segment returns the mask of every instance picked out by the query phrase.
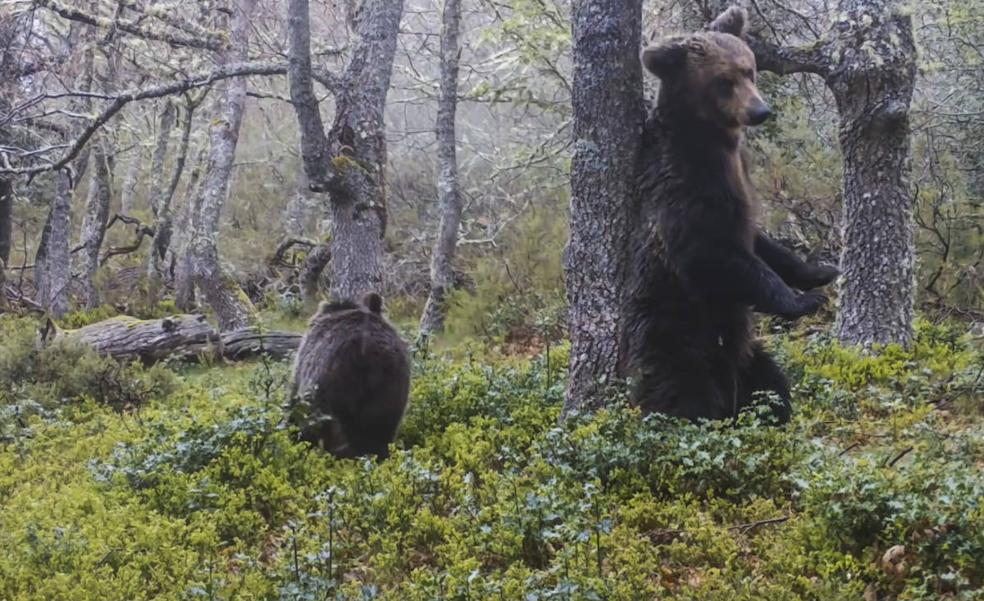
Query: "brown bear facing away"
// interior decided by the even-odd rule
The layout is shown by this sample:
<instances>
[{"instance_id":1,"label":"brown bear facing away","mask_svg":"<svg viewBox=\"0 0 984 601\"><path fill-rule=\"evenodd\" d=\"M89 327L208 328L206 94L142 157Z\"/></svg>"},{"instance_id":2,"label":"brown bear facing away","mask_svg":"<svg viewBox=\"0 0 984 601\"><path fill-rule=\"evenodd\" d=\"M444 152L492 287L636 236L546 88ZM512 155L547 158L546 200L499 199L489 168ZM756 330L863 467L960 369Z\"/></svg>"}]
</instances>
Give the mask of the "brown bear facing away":
<instances>
[{"instance_id":1,"label":"brown bear facing away","mask_svg":"<svg viewBox=\"0 0 984 601\"><path fill-rule=\"evenodd\" d=\"M382 315L382 298L371 292L359 303L348 301L322 304L301 341L296 357L289 419L299 426L302 438L317 444L339 457L354 457L373 454L380 458L388 457L388 446L394 439L408 403L410 371L407 347L396 331Z\"/></svg>"},{"instance_id":2,"label":"brown bear facing away","mask_svg":"<svg viewBox=\"0 0 984 601\"><path fill-rule=\"evenodd\" d=\"M643 66L662 81L656 109L647 122L637 168L640 225L632 240L633 259L626 293L622 372L633 381L633 397L644 413L659 412L693 420L729 418L758 398L760 392L776 394L780 403L772 405L778 422L788 421L790 410L789 386L781 369L754 338L752 310L792 318L813 314L826 302L825 296L813 289L833 281L838 271L830 266L810 266L759 231L755 223L757 206L741 157L743 128L763 123L772 112L755 87L755 56L742 40L746 17L742 9L731 8L715 20L707 31L669 39L643 50Z\"/></svg>"}]
</instances>

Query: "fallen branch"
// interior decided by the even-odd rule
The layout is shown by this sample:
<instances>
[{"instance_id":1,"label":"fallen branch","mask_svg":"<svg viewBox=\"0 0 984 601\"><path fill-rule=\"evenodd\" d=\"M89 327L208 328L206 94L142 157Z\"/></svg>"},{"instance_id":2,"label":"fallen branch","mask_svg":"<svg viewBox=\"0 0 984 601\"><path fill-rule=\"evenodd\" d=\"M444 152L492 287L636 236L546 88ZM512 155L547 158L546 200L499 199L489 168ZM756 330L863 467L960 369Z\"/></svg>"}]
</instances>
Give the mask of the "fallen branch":
<instances>
[{"instance_id":1,"label":"fallen branch","mask_svg":"<svg viewBox=\"0 0 984 601\"><path fill-rule=\"evenodd\" d=\"M45 313L43 306L38 303L10 285L5 285L3 288L3 295L7 300L8 302L18 304L31 311L41 314Z\"/></svg>"},{"instance_id":2,"label":"fallen branch","mask_svg":"<svg viewBox=\"0 0 984 601\"><path fill-rule=\"evenodd\" d=\"M736 531L743 534L748 533L763 526L771 525L775 525L787 522L792 517L787 515L746 523L735 525L728 528L729 531ZM648 535L651 540L657 544L666 544L679 536L690 535L686 529L661 529L652 531Z\"/></svg>"},{"instance_id":3,"label":"fallen branch","mask_svg":"<svg viewBox=\"0 0 984 601\"><path fill-rule=\"evenodd\" d=\"M890 468L894 467L899 461L912 451L914 450L914 447L910 446L904 449L898 453L892 458L885 463L885 467Z\"/></svg>"}]
</instances>

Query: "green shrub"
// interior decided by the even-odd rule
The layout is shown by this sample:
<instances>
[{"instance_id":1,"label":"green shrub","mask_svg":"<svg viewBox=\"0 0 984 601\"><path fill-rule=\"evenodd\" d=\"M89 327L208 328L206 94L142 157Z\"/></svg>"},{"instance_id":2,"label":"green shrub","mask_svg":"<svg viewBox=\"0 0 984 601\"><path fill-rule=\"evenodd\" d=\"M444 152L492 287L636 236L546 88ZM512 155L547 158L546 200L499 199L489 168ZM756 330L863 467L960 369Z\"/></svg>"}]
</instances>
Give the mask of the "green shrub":
<instances>
[{"instance_id":1,"label":"green shrub","mask_svg":"<svg viewBox=\"0 0 984 601\"><path fill-rule=\"evenodd\" d=\"M173 394L145 402L138 414L119 413L93 402L81 402L69 420L26 405L19 419L0 412L0 425L31 430L0 450L0 594L0 598L255 599L375 599L738 600L975 599L984 594L984 422L978 412L939 412L940 394L971 397L980 357L962 339L929 327L912 351L861 357L819 337L773 341L794 378L797 412L792 424L779 429L751 411L731 423L690 424L655 416L643 420L617 393L607 409L557 422L565 384L566 345L531 358L501 357L473 346L415 359L411 404L389 460L337 460L297 440L280 410L289 365L281 363L185 368Z\"/></svg>"},{"instance_id":2,"label":"green shrub","mask_svg":"<svg viewBox=\"0 0 984 601\"><path fill-rule=\"evenodd\" d=\"M521 344L532 339L558 339L562 334L566 305L563 292L562 248L567 238L566 221L553 211L544 210L522 221L502 242L502 249L479 259L469 272L475 282L474 291L457 290L452 294L446 327L450 339L459 340L471 336L480 337L489 342L511 342Z\"/></svg>"},{"instance_id":3,"label":"green shrub","mask_svg":"<svg viewBox=\"0 0 984 601\"><path fill-rule=\"evenodd\" d=\"M37 325L32 321L20 319L0 319L0 337L5 341L0 347L0 382L6 383L7 392L4 401L33 400L52 407L67 401L89 399L111 406L118 410L136 408L149 400L164 398L174 390L177 382L173 373L162 364L148 367L136 362L122 363L107 357L101 357L89 348L75 342L59 339L43 345L39 339Z\"/></svg>"}]
</instances>

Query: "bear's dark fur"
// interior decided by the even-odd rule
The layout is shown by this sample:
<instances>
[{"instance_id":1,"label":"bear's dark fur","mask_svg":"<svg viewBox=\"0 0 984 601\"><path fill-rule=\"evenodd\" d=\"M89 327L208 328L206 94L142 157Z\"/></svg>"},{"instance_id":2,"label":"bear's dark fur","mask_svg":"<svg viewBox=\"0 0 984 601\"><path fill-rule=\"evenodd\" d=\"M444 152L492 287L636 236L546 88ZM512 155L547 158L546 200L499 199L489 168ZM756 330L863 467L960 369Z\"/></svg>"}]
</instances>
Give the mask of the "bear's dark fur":
<instances>
[{"instance_id":1,"label":"bear's dark fur","mask_svg":"<svg viewBox=\"0 0 984 601\"><path fill-rule=\"evenodd\" d=\"M633 397L644 413L659 412L694 420L728 418L752 403L755 392L774 392L781 402L773 407L778 421L787 421L790 411L789 386L779 366L754 339L752 310L793 318L815 313L827 299L812 289L829 283L838 273L833 267L810 266L762 233L755 225L756 201L745 172L740 151L744 127L761 123L771 112L755 87L755 59L747 45L740 39L745 25L745 11L733 8L723 13L707 31L670 39L643 51L643 65L662 80L656 110L647 122L638 162L639 226L632 240L632 265L625 297L622 372L634 381Z\"/></svg>"},{"instance_id":2,"label":"bear's dark fur","mask_svg":"<svg viewBox=\"0 0 984 601\"><path fill-rule=\"evenodd\" d=\"M348 301L323 304L312 319L297 351L289 418L300 427L302 438L316 443L339 457L352 457L374 454L382 459L388 455L388 446L394 439L408 402L410 371L407 347L396 331L382 316L382 301L378 294L370 293L359 303Z\"/></svg>"}]
</instances>

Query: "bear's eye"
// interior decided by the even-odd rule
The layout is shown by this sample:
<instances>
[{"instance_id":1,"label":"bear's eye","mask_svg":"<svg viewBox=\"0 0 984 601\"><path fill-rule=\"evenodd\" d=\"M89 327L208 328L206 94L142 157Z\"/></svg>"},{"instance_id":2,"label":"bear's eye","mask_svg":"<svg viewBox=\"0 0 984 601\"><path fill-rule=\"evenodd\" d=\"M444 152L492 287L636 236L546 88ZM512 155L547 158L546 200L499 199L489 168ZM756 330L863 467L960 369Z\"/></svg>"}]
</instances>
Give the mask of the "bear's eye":
<instances>
[{"instance_id":1,"label":"bear's eye","mask_svg":"<svg viewBox=\"0 0 984 601\"><path fill-rule=\"evenodd\" d=\"M742 72L743 76L750 80L754 82L755 80L755 71L752 69L747 69Z\"/></svg>"},{"instance_id":2,"label":"bear's eye","mask_svg":"<svg viewBox=\"0 0 984 601\"><path fill-rule=\"evenodd\" d=\"M723 97L728 97L733 93L735 85L734 81L729 78L723 76L719 76L714 79L712 84L716 93Z\"/></svg>"}]
</instances>

